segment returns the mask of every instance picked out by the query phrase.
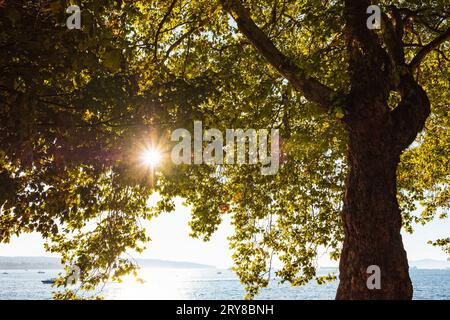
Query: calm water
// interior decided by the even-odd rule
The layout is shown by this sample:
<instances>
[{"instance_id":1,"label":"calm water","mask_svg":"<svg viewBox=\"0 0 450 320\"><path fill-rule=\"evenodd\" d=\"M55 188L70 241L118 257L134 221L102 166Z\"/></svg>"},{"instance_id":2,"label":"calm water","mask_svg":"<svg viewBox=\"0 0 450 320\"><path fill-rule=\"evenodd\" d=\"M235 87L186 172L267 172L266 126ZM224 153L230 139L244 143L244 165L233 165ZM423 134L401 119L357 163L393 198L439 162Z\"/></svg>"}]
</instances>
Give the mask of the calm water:
<instances>
[{"instance_id":1,"label":"calm water","mask_svg":"<svg viewBox=\"0 0 450 320\"><path fill-rule=\"evenodd\" d=\"M106 299L242 299L244 295L243 287L232 272L228 270L206 269L142 269L139 275L146 281L142 284L136 282L133 278L125 278L123 283L112 283L105 288L102 294ZM0 270L0 299L51 299L53 289L50 285L41 283L42 280L54 277L58 274L59 270L45 270L45 274L40 274L35 270ZM450 300L450 270L411 270L411 276L414 287L414 299L429 299ZM275 279L268 288L262 290L259 299L333 299L338 281L320 286L312 283L303 287L291 287L287 284L278 284Z\"/></svg>"}]
</instances>

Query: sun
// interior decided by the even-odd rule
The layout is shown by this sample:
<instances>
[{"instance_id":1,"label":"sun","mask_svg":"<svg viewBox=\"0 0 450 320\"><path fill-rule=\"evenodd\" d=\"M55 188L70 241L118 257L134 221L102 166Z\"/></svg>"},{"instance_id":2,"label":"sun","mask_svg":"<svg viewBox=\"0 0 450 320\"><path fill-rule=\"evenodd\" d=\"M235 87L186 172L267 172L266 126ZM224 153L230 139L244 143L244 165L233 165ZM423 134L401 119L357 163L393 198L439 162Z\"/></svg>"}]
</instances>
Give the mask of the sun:
<instances>
[{"instance_id":1,"label":"sun","mask_svg":"<svg viewBox=\"0 0 450 320\"><path fill-rule=\"evenodd\" d=\"M162 158L162 156L160 152L158 150L154 149L145 149L142 153L140 157L140 159L142 162L144 164L148 166L153 168L159 164Z\"/></svg>"}]
</instances>

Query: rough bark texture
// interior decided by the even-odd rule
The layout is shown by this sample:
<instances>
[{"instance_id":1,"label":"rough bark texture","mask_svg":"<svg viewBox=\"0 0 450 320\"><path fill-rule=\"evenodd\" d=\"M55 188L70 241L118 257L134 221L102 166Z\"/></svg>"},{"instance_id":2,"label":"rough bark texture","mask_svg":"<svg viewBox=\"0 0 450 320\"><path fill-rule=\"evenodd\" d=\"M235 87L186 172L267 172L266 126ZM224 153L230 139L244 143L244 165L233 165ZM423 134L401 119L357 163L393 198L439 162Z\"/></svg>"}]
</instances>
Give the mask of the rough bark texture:
<instances>
[{"instance_id":1,"label":"rough bark texture","mask_svg":"<svg viewBox=\"0 0 450 320\"><path fill-rule=\"evenodd\" d=\"M402 221L397 198L396 172L402 152L411 144L422 129L430 111L430 105L426 94L409 74L402 79L399 91L402 96L402 102L393 111L389 111L382 99L370 103L366 97L378 95L368 83L362 86L358 85L354 95L350 97L349 110L351 114L346 120L349 134L348 157L349 171L346 183L343 216L345 238L340 263L340 282L336 297L338 299L412 299L413 289L409 276L407 256L404 250L400 233ZM367 284L368 277L367 268L372 265L380 266L381 273L381 289L368 289ZM365 91L368 95L358 95L358 91Z\"/></svg>"},{"instance_id":2,"label":"rough bark texture","mask_svg":"<svg viewBox=\"0 0 450 320\"><path fill-rule=\"evenodd\" d=\"M344 13L351 89L348 94L333 90L315 79L308 77L302 69L279 51L269 38L252 20L250 11L238 0L222 0L223 7L233 16L240 30L250 41L263 57L300 92L309 100L328 110L338 106L345 110L344 122L349 135L348 158L349 173L347 179L343 215L345 237L340 263L340 282L336 299L412 299L413 290L408 271L408 263L400 232L402 223L401 214L397 200L396 172L402 152L408 147L423 128L430 111L430 105L426 93L414 79L413 70L433 47L449 38L450 33L446 32L432 41L408 65L405 60L403 37L404 16L392 5L390 18L384 13L382 37L366 27L367 16L366 9L372 2L368 0L345 0ZM381 268L381 288L370 290L367 286L367 268L373 264ZM401 103L391 112L387 102L391 91L397 91L401 97Z\"/></svg>"},{"instance_id":3,"label":"rough bark texture","mask_svg":"<svg viewBox=\"0 0 450 320\"><path fill-rule=\"evenodd\" d=\"M346 185L343 215L345 238L340 263L340 281L336 299L412 299L413 290L408 271L408 263L400 232L402 223L401 214L397 200L396 173L401 153L411 144L422 129L430 111L429 101L425 92L415 81L410 68L405 63L400 34L392 35L387 52L383 49L377 36L365 27L365 10L370 3L364 0L346 0L345 10L351 82L351 91L347 100L347 116L345 120L349 136L348 154L347 158L349 169ZM368 289L367 282L369 275L366 270L372 265L379 266L381 273L381 289ZM387 105L389 94L393 90L399 92L402 98L401 102L392 112ZM391 27L385 32L395 32Z\"/></svg>"},{"instance_id":4,"label":"rough bark texture","mask_svg":"<svg viewBox=\"0 0 450 320\"><path fill-rule=\"evenodd\" d=\"M343 214L345 237L340 263L340 282L337 294L337 299L411 299L413 291L411 281L408 274L408 264L400 233L401 225L401 215L396 196L396 171L400 157L400 153L394 149L390 127L387 120L384 125L380 123L369 126L353 127L349 142L348 153L349 172L347 180ZM375 289L369 290L366 283L369 276L367 268L372 265L380 266L381 273L381 289Z\"/></svg>"},{"instance_id":5,"label":"rough bark texture","mask_svg":"<svg viewBox=\"0 0 450 320\"><path fill-rule=\"evenodd\" d=\"M388 110L386 103L379 100L371 103L366 97L377 96L377 92L372 92L376 86L369 83L355 86L355 94L350 97L349 108L351 114L346 120L349 134L348 159L349 171L346 183L343 216L345 238L340 263L340 282L336 297L338 299L412 299L413 290L408 271L408 262L400 233L402 221L397 196L396 173L401 154L414 140L423 127L430 112L430 103L424 90L413 79L409 74L404 76L398 89L402 97L401 103L392 111ZM367 284L368 277L367 268L372 265L380 266L381 273L381 289L368 289ZM358 91L367 93L367 95L358 95Z\"/></svg>"}]
</instances>

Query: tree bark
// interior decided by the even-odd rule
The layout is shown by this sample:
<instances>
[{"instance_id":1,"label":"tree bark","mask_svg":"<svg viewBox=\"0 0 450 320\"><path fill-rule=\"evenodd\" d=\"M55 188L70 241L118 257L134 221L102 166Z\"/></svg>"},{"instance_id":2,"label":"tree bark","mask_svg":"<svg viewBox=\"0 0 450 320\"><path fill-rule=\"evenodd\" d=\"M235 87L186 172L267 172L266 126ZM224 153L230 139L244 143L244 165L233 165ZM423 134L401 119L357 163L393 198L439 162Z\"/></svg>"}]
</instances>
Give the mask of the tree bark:
<instances>
[{"instance_id":1,"label":"tree bark","mask_svg":"<svg viewBox=\"0 0 450 320\"><path fill-rule=\"evenodd\" d=\"M396 39L398 43L388 46L391 50L385 51L375 33L365 27L366 18L365 11L369 4L370 0L345 0L345 9L347 45L349 60L351 89L347 99L345 122L349 138L347 159L349 170L347 178L342 217L345 235L340 262L340 280L336 299L412 299L413 289L409 275L407 256L403 246L401 234L402 219L397 197L396 173L401 154L414 140L423 127L430 112L430 104L425 92L415 80L405 62L400 33ZM381 279L380 288L369 288L367 281L372 274L367 272L370 265L379 267ZM398 91L402 98L400 104L391 112L387 103L391 90ZM390 73L396 74L399 81L394 81Z\"/></svg>"},{"instance_id":2,"label":"tree bark","mask_svg":"<svg viewBox=\"0 0 450 320\"><path fill-rule=\"evenodd\" d=\"M413 292L411 281L408 272L408 263L400 232L401 228L401 214L396 196L396 171L400 158L400 154L393 138L390 121L387 114L387 118L351 127L348 150L348 159L349 171L346 183L346 191L344 201L343 217L345 237L340 263L340 282L336 297L338 299L411 299ZM367 281L371 274L366 271L371 264L380 267L381 283L381 289L368 289Z\"/></svg>"},{"instance_id":3,"label":"tree bark","mask_svg":"<svg viewBox=\"0 0 450 320\"><path fill-rule=\"evenodd\" d=\"M348 94L333 90L315 79L308 77L305 71L281 52L263 31L254 22L248 9L238 0L222 0L223 7L229 12L236 22L240 31L246 36L263 57L300 92L310 101L318 104L328 111L341 106L345 112L344 122L348 131L349 141L347 161L349 169L344 200L343 218L345 237L340 263L340 281L336 299L412 299L413 290L408 271L408 263L400 232L402 223L401 213L397 199L396 173L401 154L414 140L423 127L430 112L430 104L425 92L413 77L413 69L433 47L448 38L448 32L432 41L425 51L417 56L410 65L406 64L402 39L403 33L401 18L397 15L393 18L396 22L392 23L385 14L383 37L366 27L367 15L366 11L371 0L344 0L344 12L349 70L350 90ZM366 283L369 277L368 266L379 266L381 273L381 288L369 289ZM402 98L400 104L391 112L387 102L392 91L398 92Z\"/></svg>"},{"instance_id":4,"label":"tree bark","mask_svg":"<svg viewBox=\"0 0 450 320\"><path fill-rule=\"evenodd\" d=\"M401 103L391 112L381 93L378 99L371 101L370 97L378 96L372 91L375 86L359 84L349 97L348 110L350 114L345 119L349 137L347 160L349 168L344 199L343 218L345 238L340 263L340 282L336 297L338 299L412 299L413 290L408 271L408 263L400 232L402 224L401 212L397 200L397 188L396 173L401 154L415 139L418 133L422 131L430 112L430 104L426 92L414 80L411 74L407 73L401 79L398 89L402 97ZM378 266L381 272L381 289L368 289L367 282L369 276L368 267L373 265Z\"/></svg>"}]
</instances>

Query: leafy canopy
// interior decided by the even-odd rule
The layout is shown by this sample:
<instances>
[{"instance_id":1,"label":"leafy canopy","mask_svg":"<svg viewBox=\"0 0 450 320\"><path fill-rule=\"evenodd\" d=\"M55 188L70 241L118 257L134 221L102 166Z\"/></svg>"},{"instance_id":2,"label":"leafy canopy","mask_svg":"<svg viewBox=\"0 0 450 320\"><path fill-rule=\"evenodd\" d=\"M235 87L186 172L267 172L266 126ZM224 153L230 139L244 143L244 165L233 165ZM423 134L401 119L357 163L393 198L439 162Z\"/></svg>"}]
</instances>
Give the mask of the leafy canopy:
<instances>
[{"instance_id":1,"label":"leafy canopy","mask_svg":"<svg viewBox=\"0 0 450 320\"><path fill-rule=\"evenodd\" d=\"M325 248L333 259L338 259L343 236L340 215L344 188L346 135L341 123L344 111L338 107L325 111L303 96L261 56L246 37L240 33L234 20L218 0L81 1L82 30L68 30L65 26L67 1L47 1L5 1L0 8L0 200L0 240L7 243L13 235L36 231L48 240L47 250L60 253L64 262L81 267L82 289L91 289L111 277L115 279L134 270L135 264L124 255L131 250L140 252L149 240L141 222L174 209L173 199L181 196L192 209L191 236L208 240L225 216L230 214L235 231L230 241L237 274L246 286L250 297L268 283L273 259L280 259L282 267L275 273L284 280L298 286L316 278L319 283L334 278L316 276L317 253ZM403 211L405 230L412 231L413 223L426 223L437 217L446 219L449 207L450 97L449 42L430 51L417 69L415 75L429 95L433 110L425 130L403 155L398 175L398 195ZM349 91L349 79L343 15L343 1L248 0L244 2L255 22L287 57L302 67L306 77L314 77L334 90ZM201 120L206 128L280 128L282 144L282 164L276 176L262 176L257 166L173 165L170 160L170 133L177 128L192 129L193 120ZM449 3L444 0L410 1L380 1L384 13L393 5L410 14L404 34L406 57L410 60L428 43L448 29ZM153 176L139 162L139 150L150 144L164 150L166 159ZM155 207L148 206L148 199L156 191L162 198ZM394 108L399 99L393 92L389 104ZM74 298L73 292L67 291L56 297ZM434 243L449 248L449 238Z\"/></svg>"}]
</instances>

